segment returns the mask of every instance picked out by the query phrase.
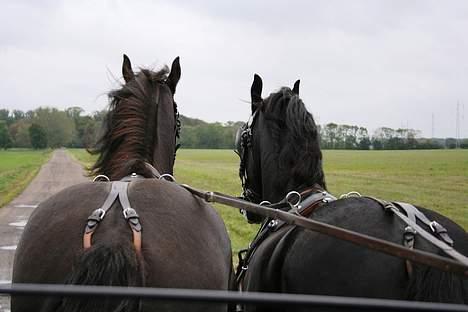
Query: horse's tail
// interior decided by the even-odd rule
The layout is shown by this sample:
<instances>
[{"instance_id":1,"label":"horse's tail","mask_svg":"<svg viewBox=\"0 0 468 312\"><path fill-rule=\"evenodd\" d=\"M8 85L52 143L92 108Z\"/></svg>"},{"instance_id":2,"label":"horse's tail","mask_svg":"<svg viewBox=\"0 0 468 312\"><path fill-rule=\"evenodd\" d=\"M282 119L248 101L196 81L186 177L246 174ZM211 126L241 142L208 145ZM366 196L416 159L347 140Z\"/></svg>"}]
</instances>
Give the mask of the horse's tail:
<instances>
[{"instance_id":1,"label":"horse's tail","mask_svg":"<svg viewBox=\"0 0 468 312\"><path fill-rule=\"evenodd\" d=\"M130 241L120 242L97 243L87 250L80 256L67 280L67 284L88 285L117 286L144 286L144 272L143 263ZM88 312L101 311L111 311L115 312L126 311L139 311L140 301L135 299L108 297L85 298L75 297L63 298L59 311L64 312L73 312L84 311Z\"/></svg>"},{"instance_id":2,"label":"horse's tail","mask_svg":"<svg viewBox=\"0 0 468 312\"><path fill-rule=\"evenodd\" d=\"M432 267L423 266L413 264L414 269L410 281L408 289L408 299L412 300L421 301L442 302L449 303L468 304L468 280L458 275L442 271Z\"/></svg>"}]
</instances>

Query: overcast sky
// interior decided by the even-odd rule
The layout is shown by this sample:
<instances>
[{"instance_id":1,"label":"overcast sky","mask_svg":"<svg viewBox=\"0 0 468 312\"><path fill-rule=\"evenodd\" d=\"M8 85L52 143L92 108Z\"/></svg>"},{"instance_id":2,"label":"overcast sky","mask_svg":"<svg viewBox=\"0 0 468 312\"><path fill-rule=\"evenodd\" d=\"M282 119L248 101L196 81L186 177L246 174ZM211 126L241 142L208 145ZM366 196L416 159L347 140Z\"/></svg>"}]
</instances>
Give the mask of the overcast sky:
<instances>
[{"instance_id":1,"label":"overcast sky","mask_svg":"<svg viewBox=\"0 0 468 312\"><path fill-rule=\"evenodd\" d=\"M90 112L103 109L107 104L106 93L122 81L121 72L122 54L126 53L135 65L157 69L171 62L178 55L181 59L182 76L176 95L181 114L209 121L247 120L249 113L249 92L254 73L260 74L264 82L264 96L284 85L291 86L296 79L301 79L301 97L319 124L334 122L365 126L371 131L381 126L396 128L408 127L421 130L424 136L431 137L433 128L436 137L455 136L456 107L460 102L461 135L468 138L468 1L420 1L402 0L380 1L376 0L360 1L239 1L42 1L0 0L0 108L28 110L43 106L62 108L79 106Z\"/></svg>"}]
</instances>

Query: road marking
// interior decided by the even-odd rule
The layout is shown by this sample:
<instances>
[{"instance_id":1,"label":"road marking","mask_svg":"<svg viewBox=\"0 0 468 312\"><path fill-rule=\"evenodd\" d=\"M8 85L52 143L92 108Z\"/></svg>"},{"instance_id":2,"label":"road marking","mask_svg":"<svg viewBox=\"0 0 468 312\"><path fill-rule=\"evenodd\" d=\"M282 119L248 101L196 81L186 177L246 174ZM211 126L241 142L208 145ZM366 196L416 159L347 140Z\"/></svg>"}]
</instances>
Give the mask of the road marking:
<instances>
[{"instance_id":1,"label":"road marking","mask_svg":"<svg viewBox=\"0 0 468 312\"><path fill-rule=\"evenodd\" d=\"M0 246L0 249L5 250L16 250L17 246L18 245L9 245L7 246Z\"/></svg>"},{"instance_id":2,"label":"road marking","mask_svg":"<svg viewBox=\"0 0 468 312\"><path fill-rule=\"evenodd\" d=\"M28 220L21 220L21 221L9 223L10 226L19 227L24 227L26 225L27 221Z\"/></svg>"},{"instance_id":3,"label":"road marking","mask_svg":"<svg viewBox=\"0 0 468 312\"><path fill-rule=\"evenodd\" d=\"M37 204L34 205L30 204L18 204L20 205L15 205L15 207L20 208L35 208L39 205Z\"/></svg>"}]
</instances>

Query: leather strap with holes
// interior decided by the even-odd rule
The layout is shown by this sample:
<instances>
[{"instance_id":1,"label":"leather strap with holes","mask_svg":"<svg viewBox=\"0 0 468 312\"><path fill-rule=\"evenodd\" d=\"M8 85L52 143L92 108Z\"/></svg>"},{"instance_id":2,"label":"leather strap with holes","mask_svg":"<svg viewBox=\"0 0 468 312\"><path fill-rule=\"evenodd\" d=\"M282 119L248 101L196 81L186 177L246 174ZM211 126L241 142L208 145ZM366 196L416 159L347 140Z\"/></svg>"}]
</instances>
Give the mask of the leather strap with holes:
<instances>
[{"instance_id":1,"label":"leather strap with holes","mask_svg":"<svg viewBox=\"0 0 468 312\"><path fill-rule=\"evenodd\" d=\"M96 230L99 224L103 219L116 200L120 201L122 208L122 212L124 217L127 221L133 233L133 242L136 252L141 253L141 233L142 227L137 213L130 205L128 197L128 184L131 182L125 181L126 182L118 181L113 181L111 185L111 190L104 203L101 207L93 211L91 215L88 217L83 236L83 248L86 249L90 248L92 244L92 236Z\"/></svg>"}]
</instances>

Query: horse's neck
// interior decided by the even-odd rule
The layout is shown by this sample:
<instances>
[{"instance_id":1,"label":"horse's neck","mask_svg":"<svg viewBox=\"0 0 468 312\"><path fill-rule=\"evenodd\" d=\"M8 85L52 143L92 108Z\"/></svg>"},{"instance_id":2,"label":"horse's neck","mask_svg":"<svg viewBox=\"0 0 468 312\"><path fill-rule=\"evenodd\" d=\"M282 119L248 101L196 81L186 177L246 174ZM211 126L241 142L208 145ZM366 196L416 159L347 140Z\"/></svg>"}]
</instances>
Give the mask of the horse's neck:
<instances>
[{"instance_id":1,"label":"horse's neck","mask_svg":"<svg viewBox=\"0 0 468 312\"><path fill-rule=\"evenodd\" d=\"M267 200L273 203L281 201L285 197L288 192L293 191L301 192L312 187L320 187L326 190L326 186L323 181L317 181L313 180L307 181L299 181L292 176L291 171L286 170L286 172L280 170L278 164L270 164L268 165L262 166L262 200Z\"/></svg>"},{"instance_id":2,"label":"horse's neck","mask_svg":"<svg viewBox=\"0 0 468 312\"><path fill-rule=\"evenodd\" d=\"M293 179L290 175L280 173L279 167L273 163L269 163L271 164L262 165L262 200L267 200L273 203L281 201L289 191L295 186Z\"/></svg>"}]
</instances>

